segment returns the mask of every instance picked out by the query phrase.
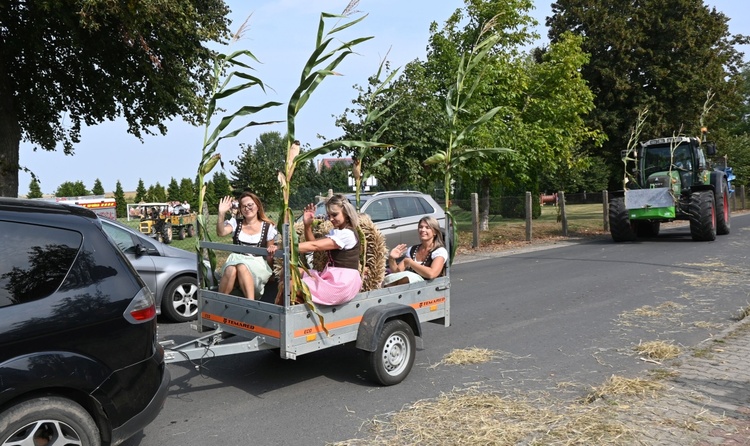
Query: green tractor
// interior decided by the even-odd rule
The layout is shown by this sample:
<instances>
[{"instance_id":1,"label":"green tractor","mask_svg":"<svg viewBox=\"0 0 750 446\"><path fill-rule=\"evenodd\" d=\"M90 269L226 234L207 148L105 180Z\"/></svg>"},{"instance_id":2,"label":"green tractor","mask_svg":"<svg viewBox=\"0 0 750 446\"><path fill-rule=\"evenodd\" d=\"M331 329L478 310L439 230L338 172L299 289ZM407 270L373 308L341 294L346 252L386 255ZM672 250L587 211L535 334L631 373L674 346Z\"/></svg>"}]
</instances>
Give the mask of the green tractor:
<instances>
[{"instance_id":1,"label":"green tractor","mask_svg":"<svg viewBox=\"0 0 750 446\"><path fill-rule=\"evenodd\" d=\"M677 220L689 220L692 239L698 241L714 241L717 235L730 234L730 216L728 179L724 170L711 170L707 156L716 155L716 145L712 142L706 142L704 132L704 141L694 137L672 137L655 139L643 142L634 153L623 153L626 169L626 179L625 190L610 192L609 205L609 219L611 236L615 242L633 241L640 237L654 237L658 235L661 223Z\"/></svg>"}]
</instances>

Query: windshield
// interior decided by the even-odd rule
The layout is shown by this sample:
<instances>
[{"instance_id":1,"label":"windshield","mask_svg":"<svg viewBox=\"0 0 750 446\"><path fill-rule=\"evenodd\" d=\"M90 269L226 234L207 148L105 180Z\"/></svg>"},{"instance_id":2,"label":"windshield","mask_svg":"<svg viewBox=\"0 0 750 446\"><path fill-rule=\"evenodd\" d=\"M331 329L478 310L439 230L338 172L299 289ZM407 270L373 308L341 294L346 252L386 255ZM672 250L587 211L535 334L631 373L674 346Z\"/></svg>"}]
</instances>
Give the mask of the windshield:
<instances>
[{"instance_id":1,"label":"windshield","mask_svg":"<svg viewBox=\"0 0 750 446\"><path fill-rule=\"evenodd\" d=\"M676 167L679 169L689 170L693 167L691 165L690 146L687 144L681 144L674 149L674 154L671 154L671 145L653 146L644 147L644 155L642 161L643 170L645 177L657 172L662 172L672 170Z\"/></svg>"}]
</instances>

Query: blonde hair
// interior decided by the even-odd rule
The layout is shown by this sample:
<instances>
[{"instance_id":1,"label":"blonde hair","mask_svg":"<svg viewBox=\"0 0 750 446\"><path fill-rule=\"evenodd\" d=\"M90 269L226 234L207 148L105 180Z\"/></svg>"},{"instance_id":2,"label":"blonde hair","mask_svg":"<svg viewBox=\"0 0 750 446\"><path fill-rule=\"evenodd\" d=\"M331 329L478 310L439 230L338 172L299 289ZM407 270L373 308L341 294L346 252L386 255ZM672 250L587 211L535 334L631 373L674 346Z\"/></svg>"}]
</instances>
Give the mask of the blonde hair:
<instances>
[{"instance_id":1,"label":"blonde hair","mask_svg":"<svg viewBox=\"0 0 750 446\"><path fill-rule=\"evenodd\" d=\"M438 222L434 217L430 216L425 216L418 221L418 226L424 222L430 227L434 234L433 239L433 250L444 246L444 242L441 229Z\"/></svg>"},{"instance_id":2,"label":"blonde hair","mask_svg":"<svg viewBox=\"0 0 750 446\"><path fill-rule=\"evenodd\" d=\"M337 206L341 207L353 230L359 226L359 221L358 214L354 206L350 203L346 197L340 194L336 194L329 198L326 202L325 206L327 212L330 212L330 206Z\"/></svg>"}]
</instances>

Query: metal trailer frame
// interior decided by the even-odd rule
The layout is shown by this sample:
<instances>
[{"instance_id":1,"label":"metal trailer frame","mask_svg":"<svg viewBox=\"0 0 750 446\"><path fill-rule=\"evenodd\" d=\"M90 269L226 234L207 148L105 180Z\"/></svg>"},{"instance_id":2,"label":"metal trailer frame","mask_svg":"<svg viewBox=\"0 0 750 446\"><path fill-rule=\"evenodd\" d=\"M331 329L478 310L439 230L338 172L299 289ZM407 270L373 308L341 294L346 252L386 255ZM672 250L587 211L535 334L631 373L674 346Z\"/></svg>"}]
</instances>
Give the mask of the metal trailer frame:
<instances>
[{"instance_id":1,"label":"metal trailer frame","mask_svg":"<svg viewBox=\"0 0 750 446\"><path fill-rule=\"evenodd\" d=\"M333 306L315 305L314 309L305 304L290 305L289 260L289 243L285 243L283 252L277 250L276 257L284 257L284 306L257 300L252 300L207 289L200 289L198 320L194 328L201 333L207 326L215 329L200 337L177 346L168 341L164 342L166 363L170 363L271 349L278 349L281 358L288 359L327 348L356 341L357 348L374 353L379 347L385 324L394 319L399 319L408 324L414 335L421 337L421 323L430 321L450 326L450 261L446 266L445 275L431 280L362 292L349 302ZM201 248L266 255L266 249L201 241ZM289 240L289 225L285 223L282 233L285 240ZM451 250L446 239L446 247Z\"/></svg>"}]
</instances>

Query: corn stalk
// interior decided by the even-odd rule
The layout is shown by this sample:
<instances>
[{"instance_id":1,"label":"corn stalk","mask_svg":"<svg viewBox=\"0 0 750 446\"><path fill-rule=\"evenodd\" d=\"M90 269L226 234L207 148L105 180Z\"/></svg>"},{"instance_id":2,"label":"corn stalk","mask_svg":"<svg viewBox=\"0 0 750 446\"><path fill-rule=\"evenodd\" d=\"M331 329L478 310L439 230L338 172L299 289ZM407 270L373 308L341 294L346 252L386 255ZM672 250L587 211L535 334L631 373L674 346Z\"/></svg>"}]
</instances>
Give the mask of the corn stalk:
<instances>
[{"instance_id":1,"label":"corn stalk","mask_svg":"<svg viewBox=\"0 0 750 446\"><path fill-rule=\"evenodd\" d=\"M322 81L329 76L340 75L335 70L342 61L353 52L355 46L373 38L371 37L362 37L332 45L336 34L362 21L367 15L349 21L359 1L351 1L341 14L321 13L314 49L302 70L299 85L293 93L287 107L287 152L285 169L277 175L282 188L283 206L278 225L290 224L294 218L289 207L289 197L291 190L291 181L296 167L301 163L311 161L314 157L328 152L349 142L341 141L330 143L302 153L299 141L295 139L296 119L299 112ZM295 231L289 231L289 240L283 241L290 246L290 295L294 297L301 293L307 306L315 312L315 308L308 289L301 280L301 273L297 265L301 265L298 247L299 241ZM338 24L326 33L326 21L331 19L344 20L343 24ZM322 316L317 312L319 319L323 322Z\"/></svg>"},{"instance_id":2,"label":"corn stalk","mask_svg":"<svg viewBox=\"0 0 750 446\"><path fill-rule=\"evenodd\" d=\"M624 169L623 186L623 190L626 189L629 178L635 180L632 174L628 173L628 162L636 162L637 158L637 151L641 133L647 117L649 108L645 107L639 111L635 125L631 130L625 153L622 159Z\"/></svg>"},{"instance_id":3,"label":"corn stalk","mask_svg":"<svg viewBox=\"0 0 750 446\"><path fill-rule=\"evenodd\" d=\"M453 228L451 248L452 252L451 259L453 259L458 242L454 216L450 210L452 173L463 163L475 157L481 157L491 153L508 153L514 151L506 148L472 148L464 145L464 140L475 130L480 126L490 121L501 108L500 106L491 109L478 118L463 126L464 118L473 95L482 80L485 71L490 64L485 63L493 47L500 42L501 36L493 30L497 16L491 19L481 30L474 46L466 53L462 54L457 71L455 83L450 87L445 99L445 107L449 131L449 138L446 148L437 152L424 161L424 165L435 165L441 167L444 172L444 191L445 199L444 208Z\"/></svg>"},{"instance_id":4,"label":"corn stalk","mask_svg":"<svg viewBox=\"0 0 750 446\"><path fill-rule=\"evenodd\" d=\"M362 126L362 140L367 139L367 129L372 125L391 111L399 103L399 98L382 108L375 107L375 102L379 95L384 95L393 91L389 86L400 69L393 70L384 81L380 82L381 75L386 62L385 57L380 64L374 78L379 83L370 96L365 109L366 113ZM362 179L370 177L373 170L383 164L396 153L397 148L389 144L384 144L376 147L391 147L389 151L369 166L363 167L362 161L369 153L371 148L377 146L352 146L353 157L352 176L354 180L356 209L360 210L360 199ZM395 115L391 113L373 133L369 140L373 142L379 141L382 136L387 129Z\"/></svg>"},{"instance_id":5,"label":"corn stalk","mask_svg":"<svg viewBox=\"0 0 750 446\"><path fill-rule=\"evenodd\" d=\"M211 241L210 231L207 224L208 218L208 210L204 203L206 188L204 179L219 163L223 169L223 162L217 150L219 144L223 139L235 137L248 127L277 123L282 121L247 122L232 130L226 130L235 119L245 117L282 104L278 102L267 102L263 104L242 106L233 113L222 117L218 124L211 130L213 117L217 110L217 102L258 86L265 92L265 86L261 80L249 73L253 68L248 64L259 60L248 50L239 50L229 53L215 55L213 69L213 80L205 118L204 134L201 159L198 170L198 182L201 186L199 192L197 221L199 240ZM204 286L209 284L208 279L202 259L203 253L196 241L196 251L198 255L198 267L203 270ZM229 41L230 46L240 39L247 25L247 19ZM216 255L210 248L207 253L211 269L211 274L215 274L216 266Z\"/></svg>"}]
</instances>

